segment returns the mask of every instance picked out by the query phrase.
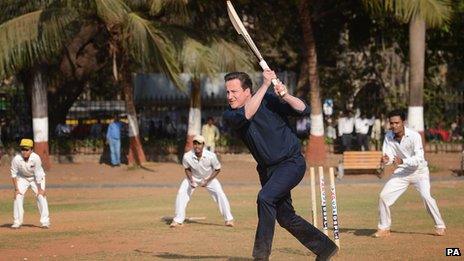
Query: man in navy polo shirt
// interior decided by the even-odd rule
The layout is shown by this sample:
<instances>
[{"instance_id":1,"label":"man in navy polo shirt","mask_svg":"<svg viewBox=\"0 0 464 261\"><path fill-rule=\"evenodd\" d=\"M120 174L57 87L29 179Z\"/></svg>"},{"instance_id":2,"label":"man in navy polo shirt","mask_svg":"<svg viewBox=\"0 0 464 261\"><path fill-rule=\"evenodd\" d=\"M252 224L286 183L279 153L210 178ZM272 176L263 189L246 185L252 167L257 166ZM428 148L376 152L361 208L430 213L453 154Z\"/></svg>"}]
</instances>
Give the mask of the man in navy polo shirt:
<instances>
[{"instance_id":1,"label":"man in navy polo shirt","mask_svg":"<svg viewBox=\"0 0 464 261\"><path fill-rule=\"evenodd\" d=\"M258 164L257 169L262 187L258 194L257 203L259 221L256 233L253 254L254 260L269 260L275 227L275 220L301 242L305 246L317 255L317 260L329 260L338 250L334 242L311 224L296 214L292 204L291 191L303 178L306 168L306 164L301 152L300 144L287 119L288 115L302 116L310 114L309 107L301 100L287 93L286 86L279 82L274 88L274 93L267 92L272 80L277 78L275 72L267 69L263 73L263 83L256 93L252 94L252 82L248 74L241 72L233 72L225 75L225 82L228 102L230 107L223 115L225 121L236 130L243 141L247 146Z\"/></svg>"}]
</instances>

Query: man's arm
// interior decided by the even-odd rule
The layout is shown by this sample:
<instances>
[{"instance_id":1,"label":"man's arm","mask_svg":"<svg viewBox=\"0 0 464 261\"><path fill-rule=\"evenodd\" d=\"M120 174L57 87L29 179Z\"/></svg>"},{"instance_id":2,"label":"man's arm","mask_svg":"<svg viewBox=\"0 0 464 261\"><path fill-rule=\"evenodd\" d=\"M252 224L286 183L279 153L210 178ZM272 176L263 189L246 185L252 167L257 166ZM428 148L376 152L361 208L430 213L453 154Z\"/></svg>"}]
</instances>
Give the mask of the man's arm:
<instances>
[{"instance_id":1,"label":"man's arm","mask_svg":"<svg viewBox=\"0 0 464 261\"><path fill-rule=\"evenodd\" d=\"M344 124L341 118L340 117L337 121L338 137L341 137L343 134L343 129L342 131L343 125Z\"/></svg>"},{"instance_id":2,"label":"man's arm","mask_svg":"<svg viewBox=\"0 0 464 261\"><path fill-rule=\"evenodd\" d=\"M385 137L382 148L382 155L381 161L384 165L388 165L392 164L395 156L395 153L394 153L392 148L387 139L387 137Z\"/></svg>"},{"instance_id":3,"label":"man's arm","mask_svg":"<svg viewBox=\"0 0 464 261\"><path fill-rule=\"evenodd\" d=\"M274 88L275 93L281 97L283 101L285 101L292 109L297 111L298 112L304 112L307 106L302 100L296 97L289 94L286 87L282 82L278 81L278 83ZM282 96L280 96L279 93L286 93Z\"/></svg>"},{"instance_id":4,"label":"man's arm","mask_svg":"<svg viewBox=\"0 0 464 261\"><path fill-rule=\"evenodd\" d=\"M417 135L414 135L414 140L413 138L414 146L414 155L410 157L402 159L402 164L413 167L417 167L425 161L423 147L421 137L418 133Z\"/></svg>"},{"instance_id":5,"label":"man's arm","mask_svg":"<svg viewBox=\"0 0 464 261\"><path fill-rule=\"evenodd\" d=\"M42 184L45 178L45 173L43 169L41 160L39 156L35 157L34 158L34 163L35 167L34 172L34 176L35 180L38 185L38 194L41 195L45 196L45 190L46 189L42 188Z\"/></svg>"},{"instance_id":6,"label":"man's arm","mask_svg":"<svg viewBox=\"0 0 464 261\"><path fill-rule=\"evenodd\" d=\"M263 71L263 83L259 89L257 91L244 106L245 110L245 115L246 119L250 119L254 116L258 109L269 86L271 85L272 79L276 79L277 77L274 71L267 69Z\"/></svg>"},{"instance_id":7,"label":"man's arm","mask_svg":"<svg viewBox=\"0 0 464 261\"><path fill-rule=\"evenodd\" d=\"M17 194L21 194L18 187L17 180L18 169L17 164L15 160L15 158L14 157L11 163L11 167L10 169L12 181L15 192L15 193L14 197L15 199Z\"/></svg>"},{"instance_id":8,"label":"man's arm","mask_svg":"<svg viewBox=\"0 0 464 261\"><path fill-rule=\"evenodd\" d=\"M189 168L184 170L186 171L185 172L187 179L188 180L191 187L194 188L197 186L195 182L193 181L191 169Z\"/></svg>"},{"instance_id":9,"label":"man's arm","mask_svg":"<svg viewBox=\"0 0 464 261\"><path fill-rule=\"evenodd\" d=\"M214 139L216 141L218 141L220 137L220 133L218 128L215 126L214 127L214 134L215 132Z\"/></svg>"},{"instance_id":10,"label":"man's arm","mask_svg":"<svg viewBox=\"0 0 464 261\"><path fill-rule=\"evenodd\" d=\"M209 176L205 178L204 179L201 184L202 187L204 187L208 185L209 183L210 182L219 174L220 170L221 169L216 169L218 170L214 170L212 174Z\"/></svg>"}]
</instances>

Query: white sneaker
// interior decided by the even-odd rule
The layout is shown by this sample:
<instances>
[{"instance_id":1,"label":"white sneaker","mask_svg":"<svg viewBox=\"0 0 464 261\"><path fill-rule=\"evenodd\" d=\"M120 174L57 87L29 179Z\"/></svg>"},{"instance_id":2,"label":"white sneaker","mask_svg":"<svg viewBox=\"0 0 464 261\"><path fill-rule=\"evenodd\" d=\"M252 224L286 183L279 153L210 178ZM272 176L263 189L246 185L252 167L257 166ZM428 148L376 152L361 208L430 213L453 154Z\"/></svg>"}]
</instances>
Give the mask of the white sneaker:
<instances>
[{"instance_id":1,"label":"white sneaker","mask_svg":"<svg viewBox=\"0 0 464 261\"><path fill-rule=\"evenodd\" d=\"M11 228L14 229L19 229L21 226L21 224L20 224L15 223L11 225Z\"/></svg>"},{"instance_id":2,"label":"white sneaker","mask_svg":"<svg viewBox=\"0 0 464 261\"><path fill-rule=\"evenodd\" d=\"M42 224L41 227L43 229L49 229L50 228L50 224Z\"/></svg>"}]
</instances>

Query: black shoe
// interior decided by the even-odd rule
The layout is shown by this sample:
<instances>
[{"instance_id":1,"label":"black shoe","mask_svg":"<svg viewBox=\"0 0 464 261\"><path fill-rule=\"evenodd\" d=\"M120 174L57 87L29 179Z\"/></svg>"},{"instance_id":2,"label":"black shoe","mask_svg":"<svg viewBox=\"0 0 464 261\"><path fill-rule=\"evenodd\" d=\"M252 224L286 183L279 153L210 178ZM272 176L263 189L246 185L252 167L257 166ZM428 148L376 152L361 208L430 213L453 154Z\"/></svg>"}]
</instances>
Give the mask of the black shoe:
<instances>
[{"instance_id":1,"label":"black shoe","mask_svg":"<svg viewBox=\"0 0 464 261\"><path fill-rule=\"evenodd\" d=\"M269 261L269 257L256 257L252 260L257 261Z\"/></svg>"},{"instance_id":2,"label":"black shoe","mask_svg":"<svg viewBox=\"0 0 464 261\"><path fill-rule=\"evenodd\" d=\"M331 246L326 249L316 257L316 261L327 261L331 260L331 259L338 251L339 250L338 247L334 245L335 246Z\"/></svg>"}]
</instances>

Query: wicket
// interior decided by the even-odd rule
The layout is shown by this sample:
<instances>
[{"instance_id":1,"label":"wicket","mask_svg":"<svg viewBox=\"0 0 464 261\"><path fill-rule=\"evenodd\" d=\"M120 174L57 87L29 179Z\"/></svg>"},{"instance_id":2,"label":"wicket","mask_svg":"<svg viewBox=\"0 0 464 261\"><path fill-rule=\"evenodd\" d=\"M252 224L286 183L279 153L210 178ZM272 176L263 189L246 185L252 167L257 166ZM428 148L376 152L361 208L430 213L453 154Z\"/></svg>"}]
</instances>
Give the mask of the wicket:
<instances>
[{"instance_id":1,"label":"wicket","mask_svg":"<svg viewBox=\"0 0 464 261\"><path fill-rule=\"evenodd\" d=\"M336 198L336 193L334 172L334 168L330 167L329 170L330 190L331 194L331 202L332 214L333 228L334 240L337 246L340 248L339 226L338 219L338 212ZM328 220L327 207L325 187L324 174L324 170L322 166L319 166L318 169L321 200L322 230L325 235L328 235ZM312 205L312 211L313 225L317 228L317 210L315 180L315 170L313 166L310 169L311 197Z\"/></svg>"}]
</instances>

